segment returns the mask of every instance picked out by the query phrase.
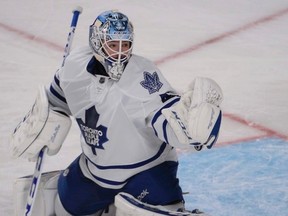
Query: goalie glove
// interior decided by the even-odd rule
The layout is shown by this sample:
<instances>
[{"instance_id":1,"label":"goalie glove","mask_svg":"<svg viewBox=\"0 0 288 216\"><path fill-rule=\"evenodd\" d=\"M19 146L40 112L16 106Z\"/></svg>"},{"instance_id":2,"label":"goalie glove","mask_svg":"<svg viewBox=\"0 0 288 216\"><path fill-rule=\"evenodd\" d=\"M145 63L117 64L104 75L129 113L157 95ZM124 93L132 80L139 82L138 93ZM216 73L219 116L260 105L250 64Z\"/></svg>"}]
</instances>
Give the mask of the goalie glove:
<instances>
[{"instance_id":1,"label":"goalie glove","mask_svg":"<svg viewBox=\"0 0 288 216\"><path fill-rule=\"evenodd\" d=\"M27 158L32 161L35 160L40 150L45 146L49 147L47 153L49 155L55 155L60 149L70 129L71 125L71 119L66 115L58 111L52 109L52 107L49 103L46 93L45 89L42 85L39 89L35 102L31 109L21 122L17 126L12 135L10 141L10 146L12 150L12 155L14 158L19 157Z\"/></svg>"},{"instance_id":2,"label":"goalie glove","mask_svg":"<svg viewBox=\"0 0 288 216\"><path fill-rule=\"evenodd\" d=\"M219 107L222 101L223 97L221 89L216 82L208 78L197 77L189 86L189 89L182 94L180 101L176 105L166 109L163 109L162 112L178 139L180 143L194 145L200 151L204 145L205 146L210 149L217 140L220 128L222 115L221 109Z\"/></svg>"}]
</instances>

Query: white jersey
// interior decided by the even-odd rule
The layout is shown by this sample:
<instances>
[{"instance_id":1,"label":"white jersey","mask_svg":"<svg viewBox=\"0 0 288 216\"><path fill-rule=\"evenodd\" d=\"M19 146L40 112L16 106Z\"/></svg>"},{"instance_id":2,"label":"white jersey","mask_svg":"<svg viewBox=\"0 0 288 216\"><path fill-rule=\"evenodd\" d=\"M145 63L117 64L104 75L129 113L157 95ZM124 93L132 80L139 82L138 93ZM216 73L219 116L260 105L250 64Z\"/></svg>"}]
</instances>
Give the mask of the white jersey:
<instances>
[{"instance_id":1,"label":"white jersey","mask_svg":"<svg viewBox=\"0 0 288 216\"><path fill-rule=\"evenodd\" d=\"M57 72L48 92L49 99L52 104L63 108L76 119L82 134L81 139L83 154L80 161L80 166L84 175L103 187L114 188L121 188L129 177L155 166L165 161L177 161L175 147L179 144L172 130L161 113L161 109L171 106L179 101L179 97L154 64L143 57L132 55L119 81L114 81L104 74L99 73L96 60L88 46L74 51L67 58L64 67Z\"/></svg>"}]
</instances>

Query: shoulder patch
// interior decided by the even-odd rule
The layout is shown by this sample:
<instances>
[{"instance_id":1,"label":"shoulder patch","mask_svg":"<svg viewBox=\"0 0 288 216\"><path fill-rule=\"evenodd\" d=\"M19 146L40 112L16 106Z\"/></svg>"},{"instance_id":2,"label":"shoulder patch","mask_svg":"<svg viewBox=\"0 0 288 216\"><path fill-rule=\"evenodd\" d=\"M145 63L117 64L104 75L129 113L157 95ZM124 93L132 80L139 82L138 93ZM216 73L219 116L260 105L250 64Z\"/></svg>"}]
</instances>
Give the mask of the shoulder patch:
<instances>
[{"instance_id":1,"label":"shoulder patch","mask_svg":"<svg viewBox=\"0 0 288 216\"><path fill-rule=\"evenodd\" d=\"M152 94L159 91L163 85L164 84L160 82L158 74L155 72L151 73L144 71L143 76L144 74L144 80L139 83L143 86L143 87L149 91L149 94Z\"/></svg>"}]
</instances>

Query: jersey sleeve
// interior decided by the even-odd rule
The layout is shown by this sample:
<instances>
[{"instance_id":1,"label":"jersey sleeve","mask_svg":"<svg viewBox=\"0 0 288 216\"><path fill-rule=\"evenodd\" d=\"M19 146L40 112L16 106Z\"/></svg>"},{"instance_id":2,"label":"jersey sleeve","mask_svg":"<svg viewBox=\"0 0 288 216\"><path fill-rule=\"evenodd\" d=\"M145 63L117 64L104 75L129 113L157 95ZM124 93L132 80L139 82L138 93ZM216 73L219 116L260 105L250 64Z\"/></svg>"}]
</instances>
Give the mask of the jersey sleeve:
<instances>
[{"instance_id":1,"label":"jersey sleeve","mask_svg":"<svg viewBox=\"0 0 288 216\"><path fill-rule=\"evenodd\" d=\"M178 140L174 132L168 123L168 122L162 113L162 109L168 108L177 104L180 99L180 97L176 90L175 90L164 76L157 66L152 62L144 58L138 56L134 56L130 61L123 76L123 78L127 80L125 84L127 85L128 81L135 80L134 85L131 85L130 89L129 89L132 93L135 92L134 98L136 98L140 95L143 101L142 105L143 111L143 116L145 120L145 126L149 128L156 136L161 141L176 147L181 145Z\"/></svg>"},{"instance_id":2,"label":"jersey sleeve","mask_svg":"<svg viewBox=\"0 0 288 216\"><path fill-rule=\"evenodd\" d=\"M65 112L66 114L71 115L71 112L69 108L63 91L61 87L60 86L60 74L62 70L62 68L61 68L57 70L51 83L49 88L46 89L47 94L49 102L54 108L57 108Z\"/></svg>"},{"instance_id":3,"label":"jersey sleeve","mask_svg":"<svg viewBox=\"0 0 288 216\"><path fill-rule=\"evenodd\" d=\"M181 145L178 140L176 136L165 117L162 114L162 110L166 108L168 108L176 104L177 104L181 97L173 93L171 96L171 92L168 92L160 95L162 105L156 110L151 113L148 118L148 122L149 126L153 128L155 135L161 140L166 143L171 145L172 146L176 147Z\"/></svg>"}]
</instances>

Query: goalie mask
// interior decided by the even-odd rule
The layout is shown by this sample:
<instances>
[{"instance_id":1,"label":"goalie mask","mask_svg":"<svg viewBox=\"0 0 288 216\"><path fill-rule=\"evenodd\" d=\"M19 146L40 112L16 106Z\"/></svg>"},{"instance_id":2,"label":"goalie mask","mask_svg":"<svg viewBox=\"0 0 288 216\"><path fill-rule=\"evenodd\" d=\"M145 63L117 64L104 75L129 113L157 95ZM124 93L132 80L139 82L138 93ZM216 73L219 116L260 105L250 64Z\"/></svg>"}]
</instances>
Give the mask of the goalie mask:
<instances>
[{"instance_id":1,"label":"goalie mask","mask_svg":"<svg viewBox=\"0 0 288 216\"><path fill-rule=\"evenodd\" d=\"M119 80L131 56L132 49L133 45L133 27L127 16L119 12L115 11L106 11L99 15L94 22L90 27L89 36L89 44L93 51L96 58L104 67L106 71L111 78L115 80Z\"/></svg>"}]
</instances>

